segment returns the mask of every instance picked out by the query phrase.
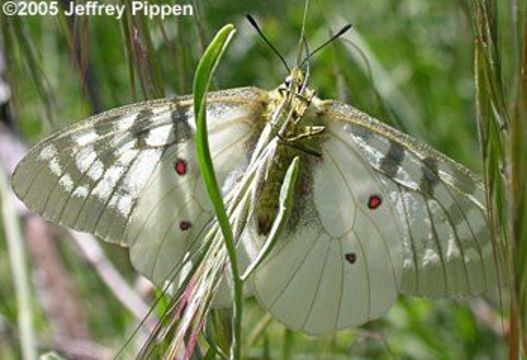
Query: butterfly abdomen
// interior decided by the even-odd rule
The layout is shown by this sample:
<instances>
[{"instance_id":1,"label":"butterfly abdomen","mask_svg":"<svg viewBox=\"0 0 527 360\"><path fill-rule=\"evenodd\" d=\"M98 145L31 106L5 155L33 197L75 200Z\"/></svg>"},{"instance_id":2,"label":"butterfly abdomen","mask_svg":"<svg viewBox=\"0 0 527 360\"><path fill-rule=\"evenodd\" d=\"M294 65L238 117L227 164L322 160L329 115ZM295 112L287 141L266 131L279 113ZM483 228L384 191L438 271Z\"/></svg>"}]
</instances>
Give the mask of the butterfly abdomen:
<instances>
[{"instance_id":1,"label":"butterfly abdomen","mask_svg":"<svg viewBox=\"0 0 527 360\"><path fill-rule=\"evenodd\" d=\"M279 202L278 195L284 178L289 165L295 156L300 156L301 158L305 156L299 150L280 143L276 143L276 148L272 153L272 158L262 167L261 171L265 172L267 176L263 182L262 187L258 190L255 216L257 234L266 236L270 231L274 219L278 210Z\"/></svg>"},{"instance_id":2,"label":"butterfly abdomen","mask_svg":"<svg viewBox=\"0 0 527 360\"><path fill-rule=\"evenodd\" d=\"M322 135L324 127L318 116L306 116L290 126L284 137L280 137L273 142L274 150L269 152L271 158L266 161L261 170L265 175L265 179L257 195L256 212L256 225L258 235L267 235L272 226L278 210L279 202L279 197L277 196L280 192L283 181L288 168L294 158L299 156L301 165L301 175L297 185L296 197L301 199L296 199L295 203L301 205L303 200L308 196L312 187L310 183L312 180L308 173L310 168L309 164L314 161L318 161L321 159L320 146L323 139Z\"/></svg>"}]
</instances>

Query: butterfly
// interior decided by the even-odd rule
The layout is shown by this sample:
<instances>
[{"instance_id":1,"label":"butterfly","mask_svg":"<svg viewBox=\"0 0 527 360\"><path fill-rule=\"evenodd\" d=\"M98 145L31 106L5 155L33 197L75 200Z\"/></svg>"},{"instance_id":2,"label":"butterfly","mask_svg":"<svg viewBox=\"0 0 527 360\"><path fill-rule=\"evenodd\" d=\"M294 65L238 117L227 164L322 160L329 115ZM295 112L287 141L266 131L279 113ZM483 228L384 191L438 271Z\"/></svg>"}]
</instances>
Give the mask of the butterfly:
<instances>
[{"instance_id":1,"label":"butterfly","mask_svg":"<svg viewBox=\"0 0 527 360\"><path fill-rule=\"evenodd\" d=\"M252 87L210 92L207 96L208 136L215 171L227 204L237 203L243 193L245 207L238 248L245 268L256 258L270 232L280 207L278 195L290 163L298 157L300 165L298 180L294 186L293 206L285 228L278 242L251 277L247 294L254 295L262 307L287 326L311 334L323 334L358 325L380 317L393 305L398 294L434 297L473 295L497 286L497 274L486 216L484 187L480 179L469 170L426 145L342 102L319 99L308 85L308 73L295 67L282 85L270 91ZM52 222L81 231L92 233L104 241L129 247L131 263L143 275L161 287L171 277L175 264L184 264L196 250L215 218L197 164L194 139L195 121L192 95L133 104L108 111L53 134L35 146L18 165L11 180L15 193L30 209Z\"/></svg>"}]
</instances>

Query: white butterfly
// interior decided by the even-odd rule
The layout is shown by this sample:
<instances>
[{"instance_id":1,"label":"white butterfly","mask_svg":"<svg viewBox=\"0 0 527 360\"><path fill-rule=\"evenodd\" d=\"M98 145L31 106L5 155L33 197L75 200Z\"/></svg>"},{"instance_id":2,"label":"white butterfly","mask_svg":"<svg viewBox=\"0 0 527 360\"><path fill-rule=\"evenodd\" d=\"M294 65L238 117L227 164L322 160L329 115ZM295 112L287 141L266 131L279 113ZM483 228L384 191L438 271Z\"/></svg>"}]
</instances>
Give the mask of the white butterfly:
<instances>
[{"instance_id":1,"label":"white butterfly","mask_svg":"<svg viewBox=\"0 0 527 360\"><path fill-rule=\"evenodd\" d=\"M241 236L240 252L248 263L257 256L277 213L278 195L286 171L293 157L300 157L301 171L287 228L271 253L252 276L249 290L266 310L289 327L313 334L322 334L361 324L384 314L394 302L398 293L429 296L477 294L496 285L496 272L484 205L484 188L480 180L468 170L425 145L341 102L318 99L308 87L301 71L296 70L284 84L271 92L251 87L209 93L207 100L209 141L217 177L228 200L248 180L251 196L249 216ZM131 260L137 271L161 286L176 265L182 263L197 247L214 217L196 162L193 135L195 122L191 97L177 97L126 106L97 115L65 130L57 132L34 147L18 166L13 176L13 188L26 205L52 222L94 234L106 241L129 247Z\"/></svg>"}]
</instances>

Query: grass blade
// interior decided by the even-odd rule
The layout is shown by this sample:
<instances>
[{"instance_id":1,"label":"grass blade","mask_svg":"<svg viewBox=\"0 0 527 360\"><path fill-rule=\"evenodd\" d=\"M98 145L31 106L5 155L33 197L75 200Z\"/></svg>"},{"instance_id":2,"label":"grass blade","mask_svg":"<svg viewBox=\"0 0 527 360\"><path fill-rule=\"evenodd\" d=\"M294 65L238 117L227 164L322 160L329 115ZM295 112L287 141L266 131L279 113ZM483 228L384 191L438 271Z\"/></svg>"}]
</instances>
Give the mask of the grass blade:
<instances>
[{"instance_id":1,"label":"grass blade","mask_svg":"<svg viewBox=\"0 0 527 360\"><path fill-rule=\"evenodd\" d=\"M208 143L206 116L206 93L210 85L213 74L226 48L230 42L235 32L234 26L229 24L223 27L217 34L206 50L198 65L194 80L194 111L196 118L196 132L195 136L198 164L210 199L214 208L219 225L223 234L232 272L234 309L233 326L233 341L231 345L231 357L238 360L241 355L241 323L243 311L242 297L243 289L243 283L239 275L235 244L232 230L215 174Z\"/></svg>"},{"instance_id":2,"label":"grass blade","mask_svg":"<svg viewBox=\"0 0 527 360\"><path fill-rule=\"evenodd\" d=\"M281 188L279 200L279 209L267 239L266 240L256 259L252 263L246 270L242 277L242 281L246 281L249 277L258 267L270 252L282 234L292 209L293 203L293 198L296 182L298 178L299 166L299 157L295 157L291 163L287 171Z\"/></svg>"},{"instance_id":3,"label":"grass blade","mask_svg":"<svg viewBox=\"0 0 527 360\"><path fill-rule=\"evenodd\" d=\"M18 322L22 354L23 359L32 360L37 358L37 351L33 326L33 317L31 303L30 283L27 271L23 236L21 233L18 221L12 209L11 201L13 196L10 189L6 175L1 167L0 169L0 196L2 213L5 229L11 268L18 306Z\"/></svg>"}]
</instances>

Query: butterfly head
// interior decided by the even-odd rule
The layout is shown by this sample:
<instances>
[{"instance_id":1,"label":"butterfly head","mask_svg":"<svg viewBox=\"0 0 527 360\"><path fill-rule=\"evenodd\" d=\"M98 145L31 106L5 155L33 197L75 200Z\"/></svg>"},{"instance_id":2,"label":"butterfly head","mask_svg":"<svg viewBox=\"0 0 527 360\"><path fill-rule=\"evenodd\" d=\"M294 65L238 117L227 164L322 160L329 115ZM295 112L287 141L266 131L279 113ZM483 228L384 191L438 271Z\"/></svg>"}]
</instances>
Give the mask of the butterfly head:
<instances>
[{"instance_id":1,"label":"butterfly head","mask_svg":"<svg viewBox=\"0 0 527 360\"><path fill-rule=\"evenodd\" d=\"M310 70L310 59L317 53L345 33L352 27L350 24L345 25L342 29L332 36L325 42L310 52L305 35L305 28L309 1L307 1L304 13L304 19L298 48L298 52L296 66L291 69L287 61L272 43L267 38L261 30L255 19L250 15L246 13L246 18L255 29L263 40L280 60L289 74L278 89L281 94L287 93L307 99L313 98L314 92L307 88ZM301 56L305 53L304 57Z\"/></svg>"},{"instance_id":2,"label":"butterfly head","mask_svg":"<svg viewBox=\"0 0 527 360\"><path fill-rule=\"evenodd\" d=\"M308 73L304 70L296 68L293 68L290 73L279 87L280 91L288 93L292 93L295 95L303 96L307 89L308 81Z\"/></svg>"}]
</instances>

